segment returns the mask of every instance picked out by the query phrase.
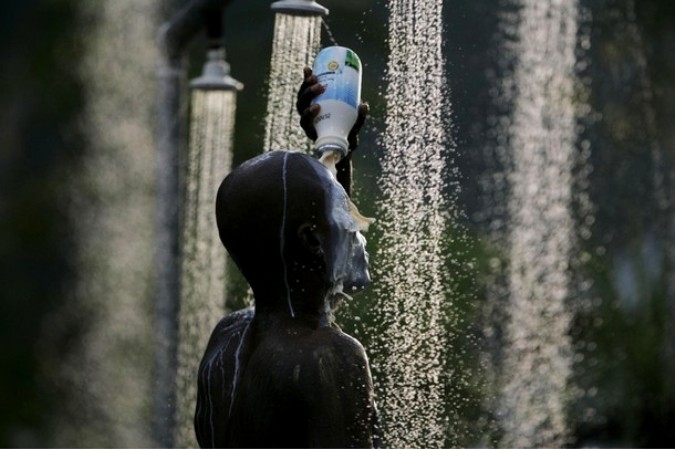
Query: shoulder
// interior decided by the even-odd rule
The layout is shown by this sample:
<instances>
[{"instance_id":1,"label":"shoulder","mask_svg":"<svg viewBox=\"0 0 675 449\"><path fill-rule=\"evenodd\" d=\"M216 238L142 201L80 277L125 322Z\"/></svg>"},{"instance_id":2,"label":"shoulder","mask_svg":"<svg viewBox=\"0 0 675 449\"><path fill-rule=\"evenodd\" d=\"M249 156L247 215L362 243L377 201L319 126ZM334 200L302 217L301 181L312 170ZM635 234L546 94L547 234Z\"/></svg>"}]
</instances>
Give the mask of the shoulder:
<instances>
[{"instance_id":1,"label":"shoulder","mask_svg":"<svg viewBox=\"0 0 675 449\"><path fill-rule=\"evenodd\" d=\"M248 308L228 314L216 325L211 335L200 364L199 371L209 370L209 376L215 375L211 371L211 367L215 364L226 365L230 365L234 356L242 352L247 331L253 319L254 313L252 308ZM200 376L198 381L208 380L207 377Z\"/></svg>"},{"instance_id":2,"label":"shoulder","mask_svg":"<svg viewBox=\"0 0 675 449\"><path fill-rule=\"evenodd\" d=\"M223 345L230 341L233 336L242 336L245 331L249 326L253 319L254 315L254 308L246 308L229 314L222 318L214 328L207 346L207 352L211 351L215 348Z\"/></svg>"},{"instance_id":3,"label":"shoulder","mask_svg":"<svg viewBox=\"0 0 675 449\"><path fill-rule=\"evenodd\" d=\"M323 328L315 331L315 340L312 346L313 353L318 356L324 355L328 352L333 352L336 356L340 356L343 360L352 362L359 361L367 363L367 359L365 351L360 342L355 338L335 328Z\"/></svg>"},{"instance_id":4,"label":"shoulder","mask_svg":"<svg viewBox=\"0 0 675 449\"><path fill-rule=\"evenodd\" d=\"M213 332L220 332L237 331L240 327L245 326L252 321L254 314L254 309L251 307L233 312L228 314L218 322Z\"/></svg>"},{"instance_id":5,"label":"shoulder","mask_svg":"<svg viewBox=\"0 0 675 449\"><path fill-rule=\"evenodd\" d=\"M289 332L267 335L260 344L254 350L254 363L260 363L268 367L275 367L267 372L277 382L297 384L303 384L316 382L341 384L349 378L370 376L368 360L364 349L359 341L335 328L320 328L311 331Z\"/></svg>"},{"instance_id":6,"label":"shoulder","mask_svg":"<svg viewBox=\"0 0 675 449\"><path fill-rule=\"evenodd\" d=\"M245 343L249 328L253 319L254 313L253 308L248 308L228 314L216 325L210 337L199 366L199 371L200 375L198 379L199 383L210 381L213 376L218 376L223 375L222 370L218 371L210 369L215 365L226 366L233 365L235 356L239 358L244 355L247 348Z\"/></svg>"},{"instance_id":7,"label":"shoulder","mask_svg":"<svg viewBox=\"0 0 675 449\"><path fill-rule=\"evenodd\" d=\"M330 385L347 387L354 384L363 385L368 388L372 385L368 360L363 347L358 340L336 329L325 328L315 331L310 343L303 348L299 361L303 374L299 380L301 384L319 384L325 386Z\"/></svg>"}]
</instances>

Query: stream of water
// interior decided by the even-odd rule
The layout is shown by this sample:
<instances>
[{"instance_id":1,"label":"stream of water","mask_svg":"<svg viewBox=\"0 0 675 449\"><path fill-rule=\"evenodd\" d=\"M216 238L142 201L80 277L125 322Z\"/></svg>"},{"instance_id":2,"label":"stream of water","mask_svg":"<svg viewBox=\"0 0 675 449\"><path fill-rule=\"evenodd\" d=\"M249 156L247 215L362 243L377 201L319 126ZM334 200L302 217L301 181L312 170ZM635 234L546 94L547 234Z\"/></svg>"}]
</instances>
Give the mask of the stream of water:
<instances>
[{"instance_id":1,"label":"stream of water","mask_svg":"<svg viewBox=\"0 0 675 449\"><path fill-rule=\"evenodd\" d=\"M220 241L215 220L214 207L217 190L222 180L231 169L236 91L193 89L191 103L190 138L187 161L182 242L182 270L178 349L176 443L179 448L196 444L192 423L196 398L196 383L194 375L212 330L225 313L226 273L226 253Z\"/></svg>"},{"instance_id":2,"label":"stream of water","mask_svg":"<svg viewBox=\"0 0 675 449\"><path fill-rule=\"evenodd\" d=\"M264 151L284 149L300 151L307 151L310 143L299 124L299 119L295 106L297 90L303 79L303 67L307 66L311 67L314 56L318 51L321 43L321 16L295 16L283 13L276 13L275 18L274 37L271 57L264 144Z\"/></svg>"},{"instance_id":3,"label":"stream of water","mask_svg":"<svg viewBox=\"0 0 675 449\"><path fill-rule=\"evenodd\" d=\"M571 376L573 352L569 332L572 315L567 303L571 289L571 255L575 244L576 232L572 211L576 142L574 94L578 15L577 1L524 1L512 2L517 13L503 17L504 32L512 39L503 43L508 58L512 60L512 73L504 78L512 111L502 131L507 140L506 146L504 182L508 185L503 238L506 245L505 302L500 313L505 319L499 386L498 419L504 434L500 444L506 447L540 446L559 447L567 442L566 404L568 384Z\"/></svg>"},{"instance_id":4,"label":"stream of water","mask_svg":"<svg viewBox=\"0 0 675 449\"><path fill-rule=\"evenodd\" d=\"M84 43L84 62L80 68L86 105L82 118L88 137L88 150L80 168L74 169L71 213L77 226L78 252L74 257L78 276L65 307L49 319L49 327L69 329L67 324L83 331L82 339L73 340L69 359L58 361L50 374L61 388L67 388L71 393L58 408L59 412L54 418L52 445L65 447L86 446L151 446L152 440L147 412L152 399L153 310L151 289L153 258L155 164L154 147L155 62L158 56L154 38L158 24L158 0L139 0L132 2L80 2L82 20L95 24Z\"/></svg>"},{"instance_id":5,"label":"stream of water","mask_svg":"<svg viewBox=\"0 0 675 449\"><path fill-rule=\"evenodd\" d=\"M373 309L381 328L370 347L378 392L378 400L383 417L385 438L392 447L444 447L446 424L443 368L447 344L444 323L444 303L446 296L443 249L447 236L446 220L456 215L455 204L456 194L447 187L449 154L454 150L448 135L449 92L446 86L442 48L442 1L390 0L389 5L389 57L386 80L387 117L382 142L384 153L381 160L382 174L378 182L381 192L379 200L376 226L382 234L374 264L375 303Z\"/></svg>"}]
</instances>

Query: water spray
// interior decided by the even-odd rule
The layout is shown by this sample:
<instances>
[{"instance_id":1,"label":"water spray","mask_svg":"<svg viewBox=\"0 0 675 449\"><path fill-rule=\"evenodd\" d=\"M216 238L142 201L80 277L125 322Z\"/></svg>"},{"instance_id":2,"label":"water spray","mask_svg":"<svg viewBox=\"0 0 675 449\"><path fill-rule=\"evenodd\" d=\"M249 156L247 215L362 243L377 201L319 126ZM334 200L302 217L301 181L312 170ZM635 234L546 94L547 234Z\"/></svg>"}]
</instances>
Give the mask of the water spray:
<instances>
[{"instance_id":1,"label":"water spray","mask_svg":"<svg viewBox=\"0 0 675 449\"><path fill-rule=\"evenodd\" d=\"M264 142L264 151L284 149L302 151L309 151L309 143L303 131L297 124L297 113L295 107L297 88L302 81L302 67L311 66L314 56L320 48L322 17L329 13L328 9L311 0L282 0L271 3L271 9L275 14L274 34L271 55Z\"/></svg>"},{"instance_id":2,"label":"water spray","mask_svg":"<svg viewBox=\"0 0 675 449\"><path fill-rule=\"evenodd\" d=\"M230 66L225 60L221 13L213 13L205 17L208 42L207 58L201 75L190 82L191 93L189 142L184 161L184 190L181 248L181 287L178 326L176 392L176 426L174 432L175 445L179 447L189 447L194 445L193 419L194 405L197 401L197 387L194 377L195 367L199 366L202 348L207 346L211 331L226 313L226 298L227 282L226 275L227 259L219 238L213 207L219 183L231 170L237 93L244 85L230 76Z\"/></svg>"}]
</instances>

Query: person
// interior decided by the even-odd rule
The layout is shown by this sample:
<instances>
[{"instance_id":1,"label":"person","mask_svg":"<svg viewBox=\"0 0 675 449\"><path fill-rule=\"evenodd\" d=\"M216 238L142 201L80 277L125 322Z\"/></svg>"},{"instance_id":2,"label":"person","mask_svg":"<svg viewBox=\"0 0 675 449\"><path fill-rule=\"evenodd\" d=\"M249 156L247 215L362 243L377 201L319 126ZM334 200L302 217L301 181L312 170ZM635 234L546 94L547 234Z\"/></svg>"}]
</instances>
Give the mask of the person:
<instances>
[{"instance_id":1,"label":"person","mask_svg":"<svg viewBox=\"0 0 675 449\"><path fill-rule=\"evenodd\" d=\"M342 299L363 289L370 281L364 239L360 232L359 223L349 206L348 190L351 186L351 161L349 155L337 165L339 181L315 158L299 152L271 151L248 161L236 168L221 182L216 201L216 217L221 240L253 290L255 307L229 314L215 327L198 370L198 391L194 423L197 440L201 447L378 447L381 442L369 363L362 345L335 325L332 312ZM315 135L311 122L320 109L310 101L323 90L309 69L305 69L304 80L299 90L297 106L303 128L310 138ZM349 139L352 152L358 143L357 135L368 111L366 106L361 106L359 116Z\"/></svg>"}]
</instances>

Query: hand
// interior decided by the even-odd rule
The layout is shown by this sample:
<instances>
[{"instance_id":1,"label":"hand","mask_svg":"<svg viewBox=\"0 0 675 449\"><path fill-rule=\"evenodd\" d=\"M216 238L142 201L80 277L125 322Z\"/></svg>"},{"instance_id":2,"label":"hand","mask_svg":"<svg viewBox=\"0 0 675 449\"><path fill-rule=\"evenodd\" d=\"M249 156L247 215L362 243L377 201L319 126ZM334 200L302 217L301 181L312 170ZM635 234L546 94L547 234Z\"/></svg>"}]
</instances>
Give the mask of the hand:
<instances>
[{"instance_id":1,"label":"hand","mask_svg":"<svg viewBox=\"0 0 675 449\"><path fill-rule=\"evenodd\" d=\"M300 116L300 125L309 139L316 140L317 134L313 124L320 111L320 105L316 104L312 104L312 100L325 91L325 87L318 83L318 79L312 72L311 68L305 66L304 71L304 79L298 91L297 97L296 108ZM358 134L364 123L369 111L369 107L367 103L361 103L359 106L357 119L348 136L349 150L354 150L358 145Z\"/></svg>"},{"instance_id":2,"label":"hand","mask_svg":"<svg viewBox=\"0 0 675 449\"><path fill-rule=\"evenodd\" d=\"M369 112L369 105L366 103L361 103L358 108L358 115L356 120L348 136L349 149L350 151L354 150L358 146L359 142L358 134L364 123Z\"/></svg>"},{"instance_id":3,"label":"hand","mask_svg":"<svg viewBox=\"0 0 675 449\"><path fill-rule=\"evenodd\" d=\"M314 120L317 116L320 110L320 105L316 104L312 104L313 99L325 91L325 87L318 83L317 77L312 74L311 68L305 66L304 71L304 79L298 91L297 97L296 108L300 116L300 125L309 139L313 140L317 140L317 134L313 124Z\"/></svg>"}]
</instances>

